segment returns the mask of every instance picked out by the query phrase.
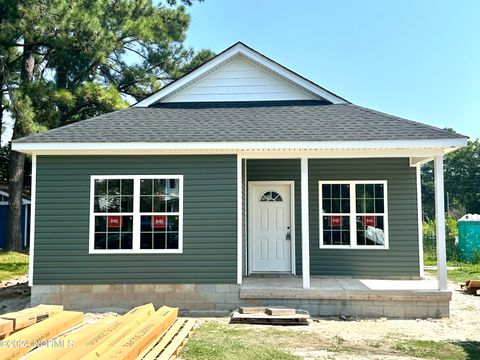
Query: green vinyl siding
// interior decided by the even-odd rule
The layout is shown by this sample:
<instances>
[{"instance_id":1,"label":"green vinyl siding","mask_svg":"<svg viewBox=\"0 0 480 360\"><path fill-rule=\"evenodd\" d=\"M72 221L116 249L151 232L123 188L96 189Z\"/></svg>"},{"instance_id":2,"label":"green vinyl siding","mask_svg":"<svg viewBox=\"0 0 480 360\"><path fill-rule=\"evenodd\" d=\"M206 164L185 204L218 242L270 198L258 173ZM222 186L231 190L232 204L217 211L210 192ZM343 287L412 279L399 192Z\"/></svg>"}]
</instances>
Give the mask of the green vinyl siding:
<instances>
[{"instance_id":1,"label":"green vinyl siding","mask_svg":"<svg viewBox=\"0 0 480 360\"><path fill-rule=\"evenodd\" d=\"M320 275L374 276L379 277L412 276L419 276L418 221L416 191L416 167L409 167L409 158L381 158L377 159L309 159L310 228L310 239L311 275ZM387 180L388 197L389 249L319 249L319 187L318 182L329 180Z\"/></svg>"},{"instance_id":2,"label":"green vinyl siding","mask_svg":"<svg viewBox=\"0 0 480 360\"><path fill-rule=\"evenodd\" d=\"M62 284L191 283L236 283L236 253L237 249L236 230L236 156L197 156L37 156L36 218L34 267L34 284ZM184 175L183 205L184 209L183 254L89 254L89 223L90 175Z\"/></svg>"},{"instance_id":3,"label":"green vinyl siding","mask_svg":"<svg viewBox=\"0 0 480 360\"><path fill-rule=\"evenodd\" d=\"M409 167L409 158L379 158L377 159L309 159L309 165L310 265L311 275L352 276L390 277L419 276L418 236L416 186L416 171L414 167ZM319 182L329 180L386 180L388 193L389 237L389 249L319 249ZM301 236L300 159L262 160L247 160L247 176L249 181L263 181L294 180L295 184L296 272L301 275Z\"/></svg>"}]
</instances>

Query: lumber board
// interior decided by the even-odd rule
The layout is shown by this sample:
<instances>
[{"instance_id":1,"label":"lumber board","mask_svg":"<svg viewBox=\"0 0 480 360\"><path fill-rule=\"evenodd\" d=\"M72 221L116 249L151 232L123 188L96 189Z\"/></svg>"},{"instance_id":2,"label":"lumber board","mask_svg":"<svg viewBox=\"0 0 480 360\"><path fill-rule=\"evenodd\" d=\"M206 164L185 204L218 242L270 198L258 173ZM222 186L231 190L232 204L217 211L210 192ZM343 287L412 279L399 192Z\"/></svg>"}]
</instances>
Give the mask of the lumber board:
<instances>
[{"instance_id":1,"label":"lumber board","mask_svg":"<svg viewBox=\"0 0 480 360\"><path fill-rule=\"evenodd\" d=\"M124 315L115 320L101 331L96 334L92 337L81 342L72 349L71 349L56 360L98 359L108 350L112 343L118 342L123 337L136 327L142 323L155 313L154 305L150 303L135 308L131 310Z\"/></svg>"},{"instance_id":2,"label":"lumber board","mask_svg":"<svg viewBox=\"0 0 480 360\"><path fill-rule=\"evenodd\" d=\"M13 320L13 331L17 331L53 316L63 311L63 306L59 305L49 305L41 304L35 307L22 310L1 315L0 314L0 318L4 319Z\"/></svg>"},{"instance_id":3,"label":"lumber board","mask_svg":"<svg viewBox=\"0 0 480 360\"><path fill-rule=\"evenodd\" d=\"M0 317L0 336L4 334L8 334L12 332L13 332L14 326L14 321L11 319L1 319Z\"/></svg>"},{"instance_id":4,"label":"lumber board","mask_svg":"<svg viewBox=\"0 0 480 360\"><path fill-rule=\"evenodd\" d=\"M41 304L33 308L23 310L23 311L28 312L34 313L37 317L36 321L38 322L50 317L51 317L63 311L64 309L65 308L61 305L57 305Z\"/></svg>"},{"instance_id":5,"label":"lumber board","mask_svg":"<svg viewBox=\"0 0 480 360\"><path fill-rule=\"evenodd\" d=\"M140 354L139 358L145 360L155 360L157 357L171 341L185 323L187 319L177 319L175 323L169 328L165 334L159 338L160 341L156 341L152 343L153 346L148 348L141 354Z\"/></svg>"},{"instance_id":6,"label":"lumber board","mask_svg":"<svg viewBox=\"0 0 480 360\"><path fill-rule=\"evenodd\" d=\"M109 351L102 355L102 360L131 360L136 359L155 338L162 334L174 323L177 318L178 312L178 308L172 308L167 306L163 306L158 310L142 324L133 329L129 334L121 339L117 343L112 345Z\"/></svg>"},{"instance_id":7,"label":"lumber board","mask_svg":"<svg viewBox=\"0 0 480 360\"><path fill-rule=\"evenodd\" d=\"M263 313L266 311L266 307L240 307L239 309L239 313L244 314L248 314Z\"/></svg>"},{"instance_id":8,"label":"lumber board","mask_svg":"<svg viewBox=\"0 0 480 360\"><path fill-rule=\"evenodd\" d=\"M283 315L274 316L272 315L267 315L266 313L246 314L241 314L237 312L233 312L230 323L235 324L255 324L278 325L308 325L309 315L305 314Z\"/></svg>"},{"instance_id":9,"label":"lumber board","mask_svg":"<svg viewBox=\"0 0 480 360\"><path fill-rule=\"evenodd\" d=\"M271 307L267 307L266 311L266 314L276 316L283 316L281 315L287 316L294 315L296 314L296 310L291 308L281 308Z\"/></svg>"},{"instance_id":10,"label":"lumber board","mask_svg":"<svg viewBox=\"0 0 480 360\"><path fill-rule=\"evenodd\" d=\"M177 356L180 351L183 347L187 339L190 335L194 326L195 326L196 320L192 319L188 319L178 334L173 339L170 343L164 350L157 358L159 360L168 360L175 356Z\"/></svg>"},{"instance_id":11,"label":"lumber board","mask_svg":"<svg viewBox=\"0 0 480 360\"><path fill-rule=\"evenodd\" d=\"M27 360L48 360L57 359L72 349L76 344L94 337L97 333L106 327L114 321L115 317L111 316L99 320L95 323L87 324L86 325L55 339L55 346L47 346L37 350L29 354L24 358Z\"/></svg>"},{"instance_id":12,"label":"lumber board","mask_svg":"<svg viewBox=\"0 0 480 360\"><path fill-rule=\"evenodd\" d=\"M17 331L25 328L37 323L37 318L36 314L32 313L24 312L18 311L20 312L13 312L4 314L0 316L1 319L11 320L13 323L13 331Z\"/></svg>"},{"instance_id":13,"label":"lumber board","mask_svg":"<svg viewBox=\"0 0 480 360\"><path fill-rule=\"evenodd\" d=\"M83 312L64 311L63 312L15 333L2 340L2 350L0 353L0 360L11 360L18 359L32 349L38 346L44 342L53 338L67 329L80 323L83 321Z\"/></svg>"},{"instance_id":14,"label":"lumber board","mask_svg":"<svg viewBox=\"0 0 480 360\"><path fill-rule=\"evenodd\" d=\"M470 280L467 286L470 288L479 288L480 290L480 280Z\"/></svg>"}]
</instances>

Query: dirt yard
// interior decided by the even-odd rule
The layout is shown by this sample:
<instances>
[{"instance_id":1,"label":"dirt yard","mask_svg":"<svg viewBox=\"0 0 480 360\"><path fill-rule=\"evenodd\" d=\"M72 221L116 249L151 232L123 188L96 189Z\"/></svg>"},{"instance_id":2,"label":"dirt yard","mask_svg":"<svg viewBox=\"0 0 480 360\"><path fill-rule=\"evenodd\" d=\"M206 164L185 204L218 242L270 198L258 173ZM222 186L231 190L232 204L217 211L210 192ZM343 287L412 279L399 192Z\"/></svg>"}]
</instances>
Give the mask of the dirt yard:
<instances>
[{"instance_id":1,"label":"dirt yard","mask_svg":"<svg viewBox=\"0 0 480 360\"><path fill-rule=\"evenodd\" d=\"M228 359L232 358L257 360L268 359L389 359L443 359L447 360L480 359L480 296L466 295L459 291L459 286L452 283L449 286L453 293L450 318L440 319L394 320L383 318L374 320L327 318L313 319L309 326L287 327L279 327L256 325L228 325L229 318L200 318L198 327L180 355L185 359ZM14 280L0 282L0 313L19 310L29 306L30 291L26 277L20 277ZM86 314L86 318L94 321L106 314Z\"/></svg>"},{"instance_id":2,"label":"dirt yard","mask_svg":"<svg viewBox=\"0 0 480 360\"><path fill-rule=\"evenodd\" d=\"M314 319L309 326L289 327L279 327L252 325L228 325L228 319L200 319L200 326L181 354L184 359L220 359L237 358L258 360L263 359L344 359L348 360L359 359L443 359L447 360L480 359L480 297L464 294L458 290L460 286L450 283L450 288L453 292L453 299L451 303L451 317L442 319L392 320L384 318L373 320L357 320L345 321L338 318L326 318Z\"/></svg>"}]
</instances>

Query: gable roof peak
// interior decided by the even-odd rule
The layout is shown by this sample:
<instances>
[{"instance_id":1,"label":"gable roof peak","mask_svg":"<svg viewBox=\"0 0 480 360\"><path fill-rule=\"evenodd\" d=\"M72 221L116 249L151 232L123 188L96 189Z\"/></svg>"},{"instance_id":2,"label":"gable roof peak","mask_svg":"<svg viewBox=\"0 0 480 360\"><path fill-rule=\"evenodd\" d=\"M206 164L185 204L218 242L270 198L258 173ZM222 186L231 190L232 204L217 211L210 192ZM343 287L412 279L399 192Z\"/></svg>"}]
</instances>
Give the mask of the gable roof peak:
<instances>
[{"instance_id":1,"label":"gable roof peak","mask_svg":"<svg viewBox=\"0 0 480 360\"><path fill-rule=\"evenodd\" d=\"M269 71L278 77L308 93L310 93L319 98L330 102L334 104L348 103L348 101L329 91L264 55L240 41L238 41L214 57L170 84L168 84L155 93L133 105L133 107L147 107L153 104L163 101L167 96L180 91L195 81L216 69L240 55L250 61Z\"/></svg>"}]
</instances>

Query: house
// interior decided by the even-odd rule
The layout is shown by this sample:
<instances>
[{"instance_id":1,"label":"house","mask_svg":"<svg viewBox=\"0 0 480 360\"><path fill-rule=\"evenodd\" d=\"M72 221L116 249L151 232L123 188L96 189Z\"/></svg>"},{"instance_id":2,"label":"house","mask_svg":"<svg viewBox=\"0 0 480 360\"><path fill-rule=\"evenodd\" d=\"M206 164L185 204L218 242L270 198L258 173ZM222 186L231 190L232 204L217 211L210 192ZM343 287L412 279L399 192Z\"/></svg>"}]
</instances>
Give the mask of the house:
<instances>
[{"instance_id":1,"label":"house","mask_svg":"<svg viewBox=\"0 0 480 360\"><path fill-rule=\"evenodd\" d=\"M8 210L9 208L9 198L8 187L0 185L0 249L4 249L6 245L7 233ZM22 197L21 224L21 240L24 248L29 248L30 228L30 196L28 193L24 193Z\"/></svg>"},{"instance_id":2,"label":"house","mask_svg":"<svg viewBox=\"0 0 480 360\"><path fill-rule=\"evenodd\" d=\"M450 295L446 283L442 156L465 145L467 137L437 128L357 106L239 42L171 84L127 109L108 114L14 141L12 149L33 155L31 262L32 303L57 302L76 308L122 308L149 301L179 306L184 310L231 310L244 304L284 304L306 309L317 315L346 314L407 317L448 316ZM434 159L435 171L439 281L433 284L423 279L419 165Z\"/></svg>"}]
</instances>

